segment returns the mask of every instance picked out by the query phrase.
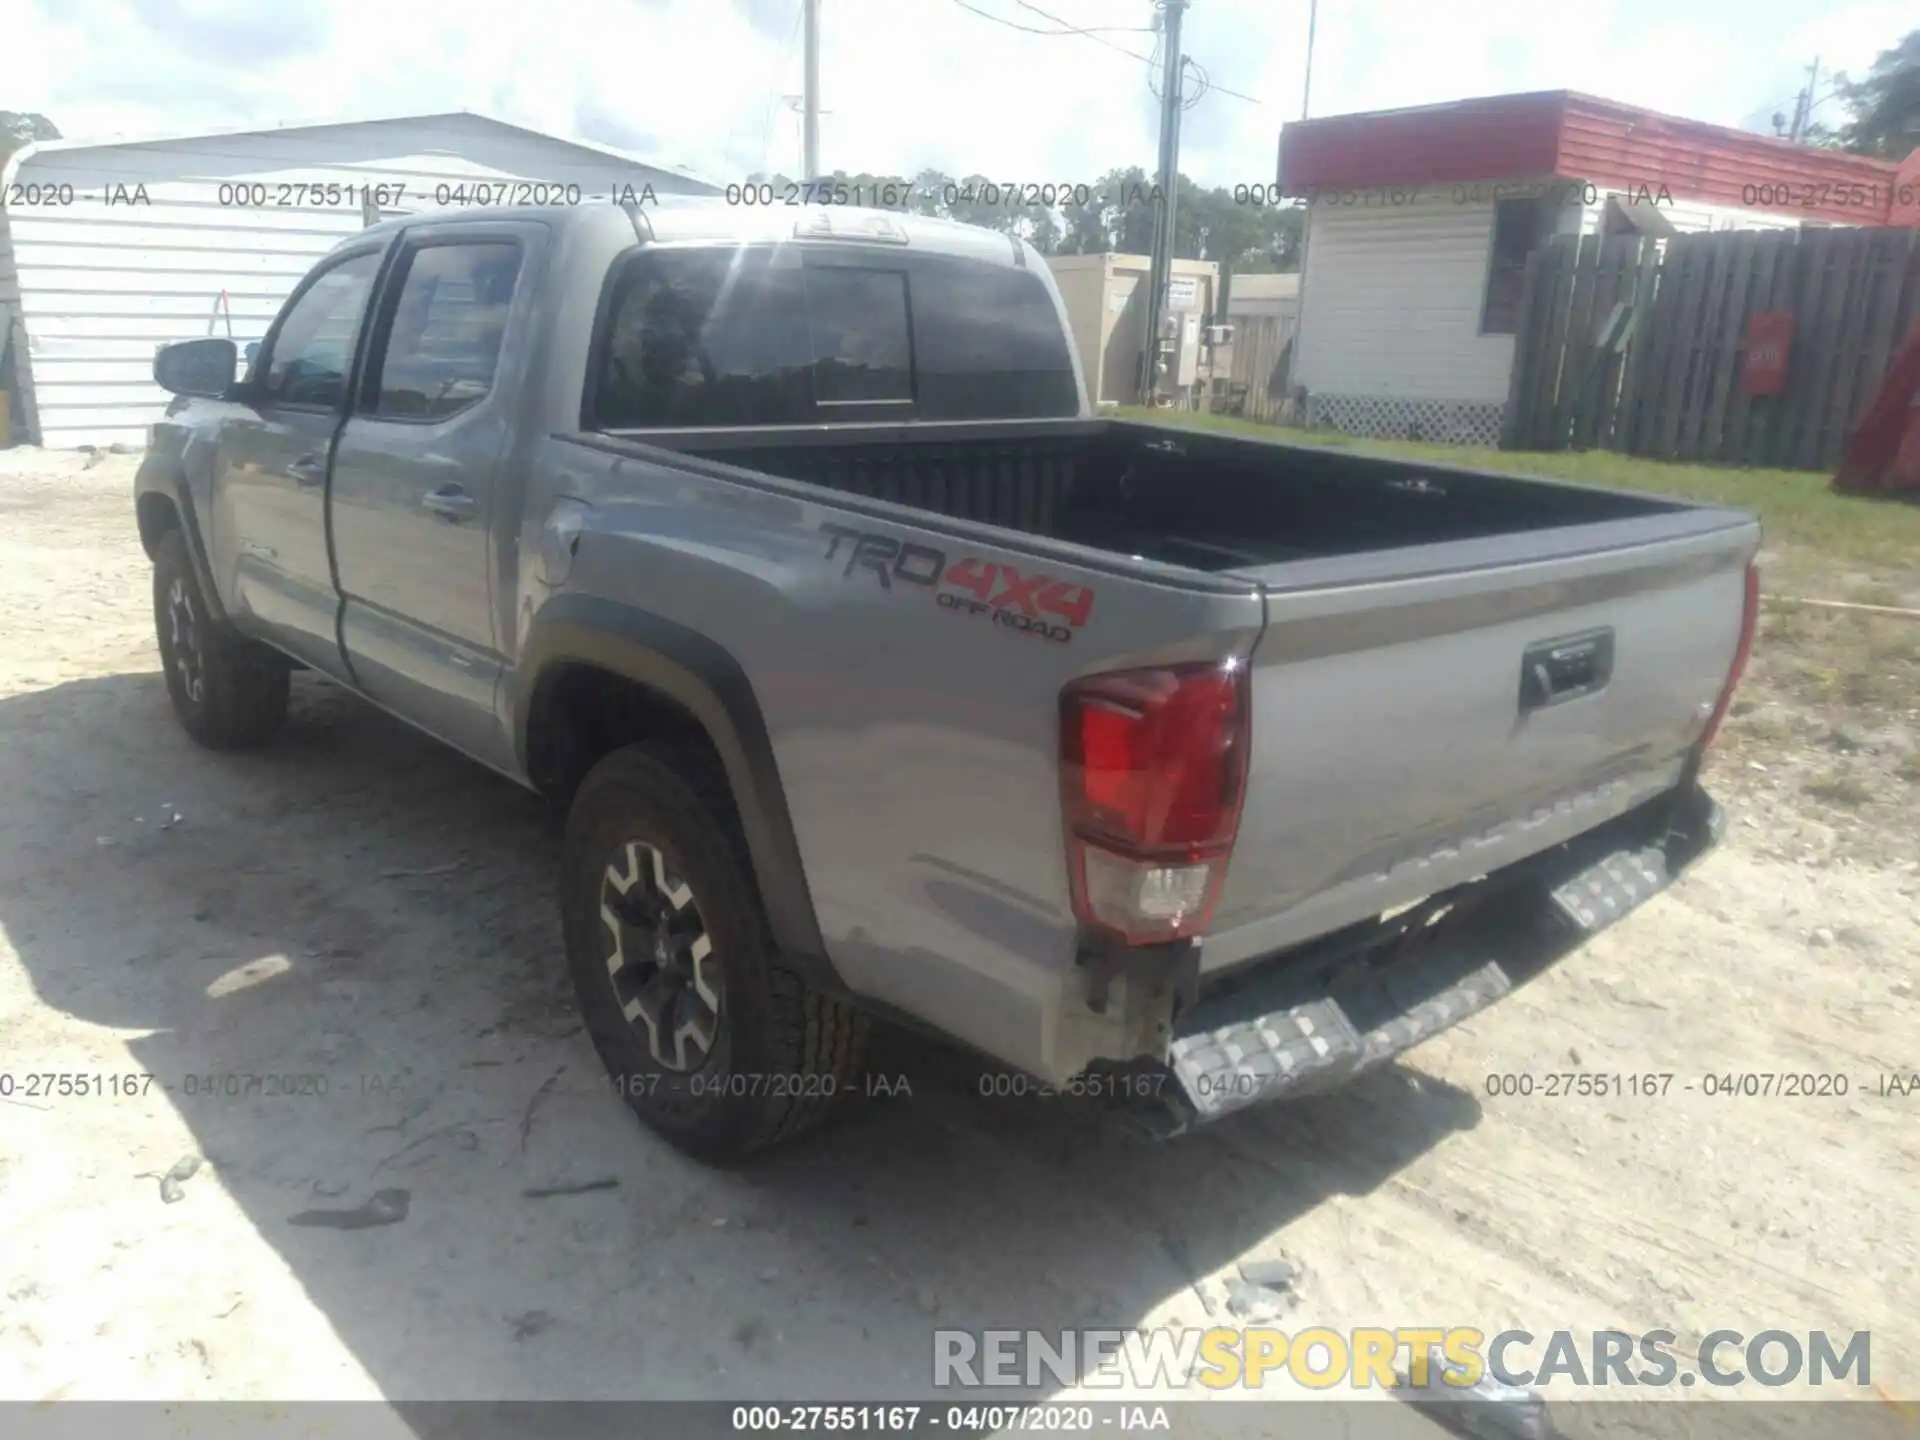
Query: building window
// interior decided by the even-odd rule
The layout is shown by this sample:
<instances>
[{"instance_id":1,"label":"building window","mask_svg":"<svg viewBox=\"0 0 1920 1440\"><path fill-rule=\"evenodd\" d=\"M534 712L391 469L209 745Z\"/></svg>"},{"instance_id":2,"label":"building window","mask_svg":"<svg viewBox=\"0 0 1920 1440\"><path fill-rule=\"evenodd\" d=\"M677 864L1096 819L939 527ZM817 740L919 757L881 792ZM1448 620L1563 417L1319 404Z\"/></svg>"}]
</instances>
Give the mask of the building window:
<instances>
[{"instance_id":1,"label":"building window","mask_svg":"<svg viewBox=\"0 0 1920 1440\"><path fill-rule=\"evenodd\" d=\"M1538 201L1529 199L1501 199L1495 205L1491 253L1480 327L1481 334L1515 334L1518 326L1527 256L1549 235L1549 209Z\"/></svg>"}]
</instances>

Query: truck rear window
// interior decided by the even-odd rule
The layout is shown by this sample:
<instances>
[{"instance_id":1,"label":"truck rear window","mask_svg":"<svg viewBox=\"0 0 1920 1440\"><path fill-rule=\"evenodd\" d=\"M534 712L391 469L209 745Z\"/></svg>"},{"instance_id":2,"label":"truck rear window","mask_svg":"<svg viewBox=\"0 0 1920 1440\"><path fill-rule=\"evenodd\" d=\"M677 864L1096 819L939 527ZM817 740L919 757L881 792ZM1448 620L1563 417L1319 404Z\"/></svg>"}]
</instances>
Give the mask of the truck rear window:
<instances>
[{"instance_id":1,"label":"truck rear window","mask_svg":"<svg viewBox=\"0 0 1920 1440\"><path fill-rule=\"evenodd\" d=\"M872 419L976 420L1071 417L1079 406L1071 359L1050 293L1034 274L978 262L863 247L792 246L643 250L612 277L608 325L594 364L588 416L599 429L774 425Z\"/></svg>"}]
</instances>

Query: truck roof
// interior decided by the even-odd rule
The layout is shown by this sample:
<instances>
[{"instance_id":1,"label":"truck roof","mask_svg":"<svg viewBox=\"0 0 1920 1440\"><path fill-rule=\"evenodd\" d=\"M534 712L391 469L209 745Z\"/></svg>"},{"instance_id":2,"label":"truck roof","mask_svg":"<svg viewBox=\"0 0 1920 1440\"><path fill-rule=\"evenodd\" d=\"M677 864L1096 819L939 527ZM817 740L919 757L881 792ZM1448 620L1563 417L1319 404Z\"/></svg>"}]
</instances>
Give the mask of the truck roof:
<instances>
[{"instance_id":1,"label":"truck roof","mask_svg":"<svg viewBox=\"0 0 1920 1440\"><path fill-rule=\"evenodd\" d=\"M650 243L683 244L706 242L724 245L794 242L829 245L844 241L899 245L911 253L941 255L1015 268L1041 268L1037 253L1013 236L958 222L902 212L835 205L781 204L776 190L772 205L734 203L722 197L668 195L646 200L633 208ZM489 220L536 220L559 227L604 226L626 230L634 224L625 205L590 201L579 205L488 207L437 210L383 221L352 238L445 224Z\"/></svg>"}]
</instances>

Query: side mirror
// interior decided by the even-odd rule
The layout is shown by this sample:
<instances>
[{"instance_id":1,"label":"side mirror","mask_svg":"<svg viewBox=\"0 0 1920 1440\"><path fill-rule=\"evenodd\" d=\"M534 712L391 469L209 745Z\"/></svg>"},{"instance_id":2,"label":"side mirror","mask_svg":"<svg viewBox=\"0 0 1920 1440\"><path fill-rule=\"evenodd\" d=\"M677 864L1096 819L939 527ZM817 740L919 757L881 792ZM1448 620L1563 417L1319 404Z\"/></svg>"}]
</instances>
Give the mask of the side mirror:
<instances>
[{"instance_id":1,"label":"side mirror","mask_svg":"<svg viewBox=\"0 0 1920 1440\"><path fill-rule=\"evenodd\" d=\"M238 351L233 341L218 336L163 345L156 352L153 363L153 379L163 389L175 395L220 398L227 394L235 382Z\"/></svg>"}]
</instances>

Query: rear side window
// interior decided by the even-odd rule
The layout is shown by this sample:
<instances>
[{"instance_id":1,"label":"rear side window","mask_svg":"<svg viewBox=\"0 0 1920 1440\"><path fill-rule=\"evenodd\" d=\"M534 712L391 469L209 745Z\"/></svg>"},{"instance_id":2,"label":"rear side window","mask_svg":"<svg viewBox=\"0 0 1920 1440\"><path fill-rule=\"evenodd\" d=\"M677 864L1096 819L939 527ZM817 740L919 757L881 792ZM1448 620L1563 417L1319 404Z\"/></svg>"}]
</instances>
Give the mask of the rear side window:
<instances>
[{"instance_id":1,"label":"rear side window","mask_svg":"<svg viewBox=\"0 0 1920 1440\"><path fill-rule=\"evenodd\" d=\"M465 242L419 247L403 260L404 276L384 341L367 381L368 413L388 419L443 419L477 402L490 391L499 358L520 263L520 248L509 242Z\"/></svg>"},{"instance_id":2,"label":"rear side window","mask_svg":"<svg viewBox=\"0 0 1920 1440\"><path fill-rule=\"evenodd\" d=\"M723 251L681 251L645 256L614 282L621 286L598 376L595 412L599 424L608 428L742 425L796 423L811 419L810 355L805 298L798 266L776 269Z\"/></svg>"},{"instance_id":3,"label":"rear side window","mask_svg":"<svg viewBox=\"0 0 1920 1440\"><path fill-rule=\"evenodd\" d=\"M643 251L611 280L610 319L596 367L589 415L596 426L607 429L773 425L852 419L1008 419L1075 415L1078 401L1069 352L1047 289L1037 276L981 263L866 249L789 247Z\"/></svg>"}]
</instances>

